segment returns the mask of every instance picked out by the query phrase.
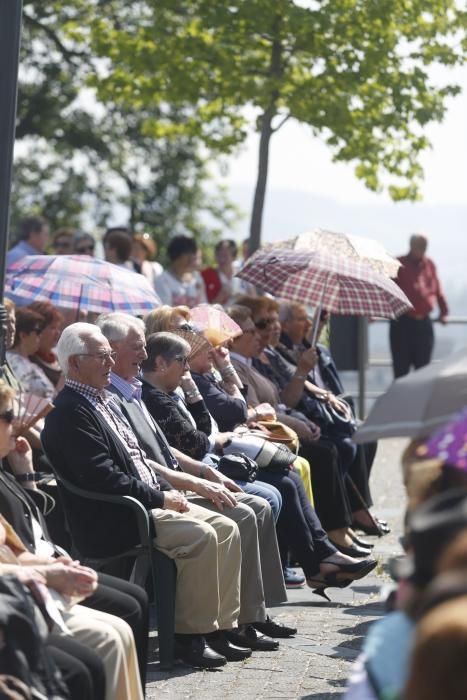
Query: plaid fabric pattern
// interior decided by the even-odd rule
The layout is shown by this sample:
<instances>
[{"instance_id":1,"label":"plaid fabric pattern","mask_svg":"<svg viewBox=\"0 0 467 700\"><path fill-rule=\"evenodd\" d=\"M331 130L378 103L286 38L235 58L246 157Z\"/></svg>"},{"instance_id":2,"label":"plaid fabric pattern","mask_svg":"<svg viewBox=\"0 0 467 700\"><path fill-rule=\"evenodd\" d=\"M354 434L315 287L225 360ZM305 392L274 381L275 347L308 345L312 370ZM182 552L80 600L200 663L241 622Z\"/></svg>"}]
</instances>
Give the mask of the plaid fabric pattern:
<instances>
[{"instance_id":1,"label":"plaid fabric pattern","mask_svg":"<svg viewBox=\"0 0 467 700\"><path fill-rule=\"evenodd\" d=\"M99 313L114 311L126 312L135 315L143 313L160 305L160 301L148 281L143 275L105 261L87 256L62 256L34 255L25 257L9 267L6 281L5 294L20 306L37 301L49 301L57 306Z\"/></svg>"},{"instance_id":2,"label":"plaid fabric pattern","mask_svg":"<svg viewBox=\"0 0 467 700\"><path fill-rule=\"evenodd\" d=\"M390 318L396 318L411 309L411 305L406 296L394 282L368 267L365 263L311 251L294 251L286 249L275 250L265 249L257 252L249 258L244 266L236 275L279 298L314 306L319 305L333 313Z\"/></svg>"},{"instance_id":3,"label":"plaid fabric pattern","mask_svg":"<svg viewBox=\"0 0 467 700\"><path fill-rule=\"evenodd\" d=\"M146 462L146 455L141 449L131 428L113 400L112 395L107 392L97 390L93 387L81 383L76 381L67 379L65 384L88 400L96 409L104 419L107 425L118 438L125 448L131 459L141 479L156 490L160 490L160 486L154 472Z\"/></svg>"}]
</instances>

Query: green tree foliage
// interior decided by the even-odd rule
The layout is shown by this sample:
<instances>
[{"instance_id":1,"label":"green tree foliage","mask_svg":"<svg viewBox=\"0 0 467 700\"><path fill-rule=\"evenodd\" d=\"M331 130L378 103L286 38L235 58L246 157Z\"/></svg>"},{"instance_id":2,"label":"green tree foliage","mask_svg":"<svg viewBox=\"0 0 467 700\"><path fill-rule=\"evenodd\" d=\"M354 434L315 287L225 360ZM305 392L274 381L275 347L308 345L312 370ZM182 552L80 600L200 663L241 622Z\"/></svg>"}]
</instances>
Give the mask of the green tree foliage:
<instances>
[{"instance_id":1,"label":"green tree foliage","mask_svg":"<svg viewBox=\"0 0 467 700\"><path fill-rule=\"evenodd\" d=\"M175 137L184 134L203 141L212 152L230 153L246 138L250 112L260 137L258 175L250 231L253 248L259 244L271 137L289 118L306 124L329 145L335 161L355 162L355 174L373 191L387 188L393 199L418 199L423 175L419 155L430 146L424 130L430 122L442 120L447 98L458 93L458 85L435 85L428 75L431 65L455 66L465 59L466 14L456 0L248 0L184 0L148 0L128 5L123 16L114 10L116 5L110 0L90 18L91 40L104 65L92 80L103 100L147 109L152 114L145 122L145 132L158 138ZM176 109L183 120L172 121L166 105Z\"/></svg>"},{"instance_id":2,"label":"green tree foliage","mask_svg":"<svg viewBox=\"0 0 467 700\"><path fill-rule=\"evenodd\" d=\"M12 231L20 217L30 213L45 214L54 229L62 225L104 227L117 208L125 220L117 221L138 230L149 230L163 251L168 238L175 232L191 233L206 245L216 240L222 228L231 226L239 215L222 190L211 185L205 158L200 155L200 141L184 136L168 140L147 132L142 128L151 113L137 105L101 104L88 86L91 76L101 69L103 62L93 54L86 28L92 20L92 14L102 3L79 0L54 0L45 4L26 0L23 4L23 26L17 128L17 142L12 199ZM125 3L112 3L122 22L125 14ZM179 117L173 109L170 118L175 123Z\"/></svg>"}]
</instances>

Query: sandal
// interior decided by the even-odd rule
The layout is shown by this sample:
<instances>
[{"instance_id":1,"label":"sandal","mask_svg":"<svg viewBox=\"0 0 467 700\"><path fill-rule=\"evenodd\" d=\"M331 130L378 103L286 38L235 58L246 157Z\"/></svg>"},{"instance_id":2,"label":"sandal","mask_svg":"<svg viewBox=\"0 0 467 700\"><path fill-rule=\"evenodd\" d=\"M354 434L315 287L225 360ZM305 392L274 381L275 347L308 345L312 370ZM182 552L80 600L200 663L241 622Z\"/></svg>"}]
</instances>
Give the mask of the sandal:
<instances>
[{"instance_id":1,"label":"sandal","mask_svg":"<svg viewBox=\"0 0 467 700\"><path fill-rule=\"evenodd\" d=\"M331 603L331 599L325 591L328 588L344 588L351 584L351 579L338 580L336 575L337 573L320 574L307 579L307 585L311 588L313 593L322 597Z\"/></svg>"},{"instance_id":2,"label":"sandal","mask_svg":"<svg viewBox=\"0 0 467 700\"><path fill-rule=\"evenodd\" d=\"M376 559L368 559L349 564L334 564L339 567L336 571L327 573L320 573L307 579L307 584L312 588L314 593L323 597L329 601L330 599L325 592L325 588L346 588L351 582L362 578L372 571L377 565ZM334 562L326 562L331 564Z\"/></svg>"}]
</instances>

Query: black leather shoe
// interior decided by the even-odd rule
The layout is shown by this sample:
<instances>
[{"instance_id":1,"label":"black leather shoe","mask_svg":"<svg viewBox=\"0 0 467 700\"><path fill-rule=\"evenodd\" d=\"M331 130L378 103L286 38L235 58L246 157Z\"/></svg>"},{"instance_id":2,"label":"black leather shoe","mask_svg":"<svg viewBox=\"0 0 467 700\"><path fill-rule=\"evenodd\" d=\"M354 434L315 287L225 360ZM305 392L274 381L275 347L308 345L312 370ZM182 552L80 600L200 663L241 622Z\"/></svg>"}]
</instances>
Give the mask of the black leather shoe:
<instances>
[{"instance_id":1,"label":"black leather shoe","mask_svg":"<svg viewBox=\"0 0 467 700\"><path fill-rule=\"evenodd\" d=\"M370 550L374 548L374 543L371 543L367 541L363 540L353 533L351 533L350 536L353 542L358 546Z\"/></svg>"},{"instance_id":2,"label":"black leather shoe","mask_svg":"<svg viewBox=\"0 0 467 700\"><path fill-rule=\"evenodd\" d=\"M365 558L369 555L371 550L368 548L364 548L360 547L354 543L350 546L341 545L331 540L330 540L333 545L342 553L353 558Z\"/></svg>"},{"instance_id":3,"label":"black leather shoe","mask_svg":"<svg viewBox=\"0 0 467 700\"><path fill-rule=\"evenodd\" d=\"M222 666L226 664L227 660L225 656L214 651L208 644L204 636L200 635L177 635L175 639L175 657L188 665L201 668L214 668Z\"/></svg>"},{"instance_id":4,"label":"black leather shoe","mask_svg":"<svg viewBox=\"0 0 467 700\"><path fill-rule=\"evenodd\" d=\"M218 631L206 635L206 638L209 645L214 651L223 656L229 661L242 661L251 656L252 651L251 648L247 648L242 646L238 646L230 642L227 638L225 631Z\"/></svg>"},{"instance_id":5,"label":"black leather shoe","mask_svg":"<svg viewBox=\"0 0 467 700\"><path fill-rule=\"evenodd\" d=\"M391 531L389 527L381 521L376 520L376 525L371 525L365 524L355 520L352 524L352 528L363 532L367 535L373 535L381 537L387 534Z\"/></svg>"},{"instance_id":6,"label":"black leather shoe","mask_svg":"<svg viewBox=\"0 0 467 700\"><path fill-rule=\"evenodd\" d=\"M226 636L230 642L236 645L244 647L248 647L253 650L262 651L273 651L277 650L280 643L258 631L250 624L248 625L243 625L236 630L232 630L226 631Z\"/></svg>"},{"instance_id":7,"label":"black leather shoe","mask_svg":"<svg viewBox=\"0 0 467 700\"><path fill-rule=\"evenodd\" d=\"M290 627L284 625L273 620L268 616L265 622L257 622L253 623L254 628L263 634L267 635L271 637L283 638L287 638L293 636L297 633L297 629Z\"/></svg>"}]
</instances>

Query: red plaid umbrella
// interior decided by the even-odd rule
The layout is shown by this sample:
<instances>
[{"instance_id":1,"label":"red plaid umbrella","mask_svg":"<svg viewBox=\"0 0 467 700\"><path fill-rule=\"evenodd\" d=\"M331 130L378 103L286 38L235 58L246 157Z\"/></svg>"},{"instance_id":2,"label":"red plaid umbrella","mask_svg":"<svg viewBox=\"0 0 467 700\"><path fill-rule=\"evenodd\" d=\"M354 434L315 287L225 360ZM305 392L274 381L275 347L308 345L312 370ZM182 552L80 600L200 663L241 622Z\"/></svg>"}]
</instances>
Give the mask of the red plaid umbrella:
<instances>
[{"instance_id":1,"label":"red plaid umbrella","mask_svg":"<svg viewBox=\"0 0 467 700\"><path fill-rule=\"evenodd\" d=\"M249 258L241 270L237 273L239 277L270 293L277 297L314 306L319 306L337 314L395 318L413 308L402 290L393 281L373 270L366 264L334 255L327 255L316 251L280 249L268 249L259 251Z\"/></svg>"}]
</instances>

